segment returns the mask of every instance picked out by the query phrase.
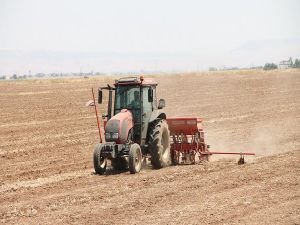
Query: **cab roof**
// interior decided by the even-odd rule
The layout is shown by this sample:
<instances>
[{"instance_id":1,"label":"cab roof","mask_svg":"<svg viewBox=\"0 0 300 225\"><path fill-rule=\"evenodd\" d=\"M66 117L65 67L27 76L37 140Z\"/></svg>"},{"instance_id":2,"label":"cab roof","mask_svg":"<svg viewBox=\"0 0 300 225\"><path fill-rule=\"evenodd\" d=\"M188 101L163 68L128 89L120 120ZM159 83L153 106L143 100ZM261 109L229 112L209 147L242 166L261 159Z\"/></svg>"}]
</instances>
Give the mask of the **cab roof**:
<instances>
[{"instance_id":1,"label":"cab roof","mask_svg":"<svg viewBox=\"0 0 300 225\"><path fill-rule=\"evenodd\" d=\"M154 80L151 78L144 78L142 75L140 78L136 77L128 77L120 78L119 80L115 80L115 84L113 85L118 86L134 85L145 86L157 86L158 83Z\"/></svg>"}]
</instances>

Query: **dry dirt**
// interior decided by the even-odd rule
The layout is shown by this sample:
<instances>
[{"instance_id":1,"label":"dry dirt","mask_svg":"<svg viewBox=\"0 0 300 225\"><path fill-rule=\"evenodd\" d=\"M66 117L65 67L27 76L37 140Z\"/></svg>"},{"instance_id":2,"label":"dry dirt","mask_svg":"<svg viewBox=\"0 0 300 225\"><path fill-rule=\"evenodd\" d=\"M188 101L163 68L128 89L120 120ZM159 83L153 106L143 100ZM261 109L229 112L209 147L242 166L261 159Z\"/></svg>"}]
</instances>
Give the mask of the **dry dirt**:
<instances>
[{"instance_id":1,"label":"dry dirt","mask_svg":"<svg viewBox=\"0 0 300 225\"><path fill-rule=\"evenodd\" d=\"M159 96L166 99L168 116L199 116L203 118L208 142L213 150L232 151L248 151L257 153L256 157L246 157L246 165L236 165L237 158L212 157L211 162L192 166L177 166L158 170L144 169L140 174L132 175L128 172L118 173L110 172L105 176L93 175L92 155L98 136L93 109L85 107L85 103L91 99L91 88L105 85L111 78L69 79L60 80L10 81L0 82L0 223L7 224L300 224L300 182L300 70L265 72L264 71L190 74L157 77L159 84Z\"/></svg>"}]
</instances>

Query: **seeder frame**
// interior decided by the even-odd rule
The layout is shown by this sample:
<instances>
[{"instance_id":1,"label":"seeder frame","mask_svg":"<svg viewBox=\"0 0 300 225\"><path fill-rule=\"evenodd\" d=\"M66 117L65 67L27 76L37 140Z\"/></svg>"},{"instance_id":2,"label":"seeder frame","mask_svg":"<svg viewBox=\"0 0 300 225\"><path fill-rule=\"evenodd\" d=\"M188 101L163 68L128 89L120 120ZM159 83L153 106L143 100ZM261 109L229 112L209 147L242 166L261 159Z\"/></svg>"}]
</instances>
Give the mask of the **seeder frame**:
<instances>
[{"instance_id":1,"label":"seeder frame","mask_svg":"<svg viewBox=\"0 0 300 225\"><path fill-rule=\"evenodd\" d=\"M221 152L209 151L210 146L206 144L205 139L205 133L202 127L202 122L203 120L197 117L193 117L189 118L186 117L182 118L168 118L167 121L169 128L170 132L171 150L171 160L174 165L180 164L180 162L183 164L196 164L196 156L198 155L200 162L207 161L210 155L221 154L240 155L240 159L239 162L244 163L244 155L255 155L254 153L246 152Z\"/></svg>"}]
</instances>

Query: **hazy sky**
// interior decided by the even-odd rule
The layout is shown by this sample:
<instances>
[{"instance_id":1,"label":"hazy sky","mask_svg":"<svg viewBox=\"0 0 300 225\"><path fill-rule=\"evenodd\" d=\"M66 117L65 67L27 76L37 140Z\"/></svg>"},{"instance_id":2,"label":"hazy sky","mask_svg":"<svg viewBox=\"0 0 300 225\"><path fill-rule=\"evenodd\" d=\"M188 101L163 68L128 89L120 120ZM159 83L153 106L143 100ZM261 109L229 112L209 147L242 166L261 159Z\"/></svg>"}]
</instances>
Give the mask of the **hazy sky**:
<instances>
[{"instance_id":1,"label":"hazy sky","mask_svg":"<svg viewBox=\"0 0 300 225\"><path fill-rule=\"evenodd\" d=\"M266 1L261 0L241 1L228 0L224 1L178 0L97 0L23 0L0 0L0 49L25 50L45 50L119 52L123 53L134 52L188 53L195 53L214 52L230 50L250 40L300 38L300 1L292 0L286 0L278 1L274 0Z\"/></svg>"}]
</instances>

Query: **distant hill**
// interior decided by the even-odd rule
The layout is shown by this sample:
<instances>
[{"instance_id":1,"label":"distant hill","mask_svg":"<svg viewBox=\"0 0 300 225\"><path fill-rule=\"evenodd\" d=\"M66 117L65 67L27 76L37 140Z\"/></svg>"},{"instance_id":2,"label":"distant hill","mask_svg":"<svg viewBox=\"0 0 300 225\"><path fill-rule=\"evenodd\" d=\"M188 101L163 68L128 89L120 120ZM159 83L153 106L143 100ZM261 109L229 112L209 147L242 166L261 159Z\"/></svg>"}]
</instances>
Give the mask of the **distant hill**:
<instances>
[{"instance_id":1,"label":"distant hill","mask_svg":"<svg viewBox=\"0 0 300 225\"><path fill-rule=\"evenodd\" d=\"M89 72L91 71L104 73L121 72L141 72L145 71L160 72L188 71L197 70L207 70L210 66L219 67L244 67L264 65L267 61L277 63L282 60L292 57L300 58L300 37L299 39L279 40L271 40L249 41L239 47L228 52L221 52L217 54L210 54L198 53L200 54L180 53L173 54L167 53L112 53L90 52L39 51L27 51L5 50L0 50L0 75L17 74L28 74L30 70L32 74L39 73L48 73L53 72L57 73L76 72Z\"/></svg>"},{"instance_id":2,"label":"distant hill","mask_svg":"<svg viewBox=\"0 0 300 225\"><path fill-rule=\"evenodd\" d=\"M272 62L277 63L282 60L286 60L290 57L296 58L300 58L300 38L298 39L276 40L267 40L251 41L247 42L241 46L227 53L226 52L227 58L224 62L229 64L234 63L233 65L240 66L244 66L252 64L257 65L262 65L268 62Z\"/></svg>"}]
</instances>

